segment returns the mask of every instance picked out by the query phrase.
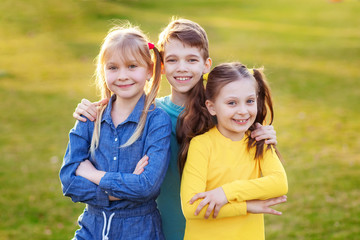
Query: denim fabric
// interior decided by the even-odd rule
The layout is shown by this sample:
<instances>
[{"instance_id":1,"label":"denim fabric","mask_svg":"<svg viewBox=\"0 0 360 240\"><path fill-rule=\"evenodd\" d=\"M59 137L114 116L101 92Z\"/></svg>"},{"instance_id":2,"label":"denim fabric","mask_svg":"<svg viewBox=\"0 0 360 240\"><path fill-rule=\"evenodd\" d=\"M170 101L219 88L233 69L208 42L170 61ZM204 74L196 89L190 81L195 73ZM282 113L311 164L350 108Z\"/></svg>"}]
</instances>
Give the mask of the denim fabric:
<instances>
[{"instance_id":1,"label":"denim fabric","mask_svg":"<svg viewBox=\"0 0 360 240\"><path fill-rule=\"evenodd\" d=\"M141 97L130 116L122 123L115 128L111 118L112 103L115 99L115 94L110 100L108 105L104 112L102 119L99 146L95 152L94 159L88 154L94 127L94 123L90 121L82 122L76 122L74 128L70 131L68 146L64 158L63 165L60 171L60 176L63 192L65 196L69 196L75 202L82 202L86 203L93 208L110 213L115 211L122 210L131 212L138 208L141 208L155 202L156 197L159 196L160 186L165 176L169 161L170 155L170 146L171 124L169 116L162 110L158 108L152 108L148 113L146 123L142 134L137 141L128 147L120 148L130 137L134 131L139 121L140 116L144 106L145 94ZM74 175L79 163L88 158L97 169L107 172L100 182L99 186L82 177ZM145 154L149 156L149 163L142 174L138 175L132 174L135 168L137 163ZM108 195L123 199L119 201L108 201ZM147 228L152 228L152 225L148 225ZM88 215L84 214L83 219Z\"/></svg>"},{"instance_id":2,"label":"denim fabric","mask_svg":"<svg viewBox=\"0 0 360 240\"><path fill-rule=\"evenodd\" d=\"M78 223L81 228L75 232L74 240L92 240L90 239L98 240L102 239L117 240L149 240L156 239L163 240L165 239L161 231L161 219L159 211L156 209L156 205L153 201L152 204L144 206L133 211L121 210L122 209L110 212L101 211L97 208L94 208L89 205L87 207L79 218Z\"/></svg>"}]
</instances>

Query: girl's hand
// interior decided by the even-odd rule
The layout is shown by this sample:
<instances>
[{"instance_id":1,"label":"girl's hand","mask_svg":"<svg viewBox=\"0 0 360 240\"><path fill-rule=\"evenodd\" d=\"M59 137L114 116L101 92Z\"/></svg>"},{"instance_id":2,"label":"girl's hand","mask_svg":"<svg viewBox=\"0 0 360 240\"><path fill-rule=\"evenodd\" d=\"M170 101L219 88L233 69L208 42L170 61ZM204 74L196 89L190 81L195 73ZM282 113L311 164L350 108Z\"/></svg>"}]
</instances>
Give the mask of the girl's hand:
<instances>
[{"instance_id":1,"label":"girl's hand","mask_svg":"<svg viewBox=\"0 0 360 240\"><path fill-rule=\"evenodd\" d=\"M93 103L86 99L82 99L81 103L79 103L73 114L73 117L78 120L84 122L86 122L86 118L82 117L81 115L85 116L86 117L90 120L92 121L96 120L97 114L97 107L108 103L108 99L104 99Z\"/></svg>"},{"instance_id":2,"label":"girl's hand","mask_svg":"<svg viewBox=\"0 0 360 240\"><path fill-rule=\"evenodd\" d=\"M148 161L149 157L146 155L141 159L140 159L136 166L135 170L134 170L133 174L139 175L144 171L144 167L148 165Z\"/></svg>"},{"instance_id":3,"label":"girl's hand","mask_svg":"<svg viewBox=\"0 0 360 240\"><path fill-rule=\"evenodd\" d=\"M202 209L203 208L208 204L207 210L204 217L206 219L208 219L212 211L214 211L213 218L216 218L222 206L223 206L228 203L228 201L222 187L217 188L209 191L196 194L190 201L190 204L193 204L196 200L200 199L204 199L199 204L196 210L195 211L195 215L198 215Z\"/></svg>"},{"instance_id":4,"label":"girl's hand","mask_svg":"<svg viewBox=\"0 0 360 240\"><path fill-rule=\"evenodd\" d=\"M265 214L282 215L282 213L271 208L270 207L275 205L283 203L287 201L287 197L286 195L282 195L284 196L269 199L265 200L254 200L246 201L247 205L247 212L257 214L261 213Z\"/></svg>"},{"instance_id":5,"label":"girl's hand","mask_svg":"<svg viewBox=\"0 0 360 240\"><path fill-rule=\"evenodd\" d=\"M251 133L251 137L256 139L256 141L259 141L265 139L265 144L271 144L275 145L277 144L276 133L273 126L271 125L263 126L259 123L256 123L256 129Z\"/></svg>"},{"instance_id":6,"label":"girl's hand","mask_svg":"<svg viewBox=\"0 0 360 240\"><path fill-rule=\"evenodd\" d=\"M81 162L77 169L75 173L78 177L79 176L83 177L92 182L98 185L99 185L101 179L105 174L107 172L97 170L89 160L84 160L86 161Z\"/></svg>"}]
</instances>

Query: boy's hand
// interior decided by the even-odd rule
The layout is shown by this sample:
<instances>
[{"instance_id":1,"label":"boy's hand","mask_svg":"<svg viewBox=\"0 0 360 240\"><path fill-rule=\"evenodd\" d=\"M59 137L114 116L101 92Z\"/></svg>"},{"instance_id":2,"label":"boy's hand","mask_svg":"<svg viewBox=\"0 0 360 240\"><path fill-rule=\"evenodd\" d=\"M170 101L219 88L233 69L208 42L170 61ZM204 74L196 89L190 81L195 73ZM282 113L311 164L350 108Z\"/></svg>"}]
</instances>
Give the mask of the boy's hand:
<instances>
[{"instance_id":1,"label":"boy's hand","mask_svg":"<svg viewBox=\"0 0 360 240\"><path fill-rule=\"evenodd\" d=\"M269 199L265 200L254 200L246 201L247 205L247 212L257 214L261 213L265 214L282 215L282 213L271 208L269 207L283 203L287 201L287 197L286 195L282 195L284 196Z\"/></svg>"},{"instance_id":2,"label":"boy's hand","mask_svg":"<svg viewBox=\"0 0 360 240\"><path fill-rule=\"evenodd\" d=\"M268 125L264 126L259 123L256 123L256 129L251 133L251 137L258 141L265 139L265 144L271 144L275 145L277 144L276 133L273 126L272 125Z\"/></svg>"},{"instance_id":3,"label":"boy's hand","mask_svg":"<svg viewBox=\"0 0 360 240\"><path fill-rule=\"evenodd\" d=\"M93 103L86 99L82 99L81 103L79 103L73 114L73 117L78 120L84 122L86 122L86 118L82 117L81 115L82 115L88 118L89 120L94 121L96 120L97 114L97 107L105 104L109 101L108 99L104 99Z\"/></svg>"}]
</instances>

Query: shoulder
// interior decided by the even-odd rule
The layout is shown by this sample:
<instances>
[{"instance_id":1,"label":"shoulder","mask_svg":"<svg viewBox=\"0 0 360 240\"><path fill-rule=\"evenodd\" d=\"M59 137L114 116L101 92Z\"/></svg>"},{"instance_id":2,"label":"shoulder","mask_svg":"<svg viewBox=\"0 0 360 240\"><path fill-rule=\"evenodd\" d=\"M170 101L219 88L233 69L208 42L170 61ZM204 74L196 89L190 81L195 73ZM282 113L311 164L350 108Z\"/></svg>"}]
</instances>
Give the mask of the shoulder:
<instances>
[{"instance_id":1,"label":"shoulder","mask_svg":"<svg viewBox=\"0 0 360 240\"><path fill-rule=\"evenodd\" d=\"M264 150L263 154L264 152L263 157L264 159L269 158L278 158L277 154L273 145L270 145L264 144Z\"/></svg>"},{"instance_id":2,"label":"shoulder","mask_svg":"<svg viewBox=\"0 0 360 240\"><path fill-rule=\"evenodd\" d=\"M93 129L94 125L94 122L90 121L89 119L85 117L86 118L86 122L83 122L78 120L76 121L74 126L71 130L70 132L74 132L85 131L85 130L88 131L89 129Z\"/></svg>"},{"instance_id":3,"label":"shoulder","mask_svg":"<svg viewBox=\"0 0 360 240\"><path fill-rule=\"evenodd\" d=\"M213 135L211 130L209 130L209 131L203 134L195 136L195 137L191 139L190 144L191 145L194 147L199 148L207 148L211 149L215 141L214 140L214 135Z\"/></svg>"},{"instance_id":4,"label":"shoulder","mask_svg":"<svg viewBox=\"0 0 360 240\"><path fill-rule=\"evenodd\" d=\"M79 137L85 139L90 139L93 133L94 125L95 124L88 119L87 120L86 122L78 121L77 120L73 128L70 130L69 135L70 139L73 135L73 137Z\"/></svg>"},{"instance_id":5,"label":"shoulder","mask_svg":"<svg viewBox=\"0 0 360 240\"><path fill-rule=\"evenodd\" d=\"M149 123L154 123L158 124L160 123L168 125L172 126L171 125L171 120L169 116L162 108L152 105L148 113L148 119L147 121L151 122Z\"/></svg>"}]
</instances>

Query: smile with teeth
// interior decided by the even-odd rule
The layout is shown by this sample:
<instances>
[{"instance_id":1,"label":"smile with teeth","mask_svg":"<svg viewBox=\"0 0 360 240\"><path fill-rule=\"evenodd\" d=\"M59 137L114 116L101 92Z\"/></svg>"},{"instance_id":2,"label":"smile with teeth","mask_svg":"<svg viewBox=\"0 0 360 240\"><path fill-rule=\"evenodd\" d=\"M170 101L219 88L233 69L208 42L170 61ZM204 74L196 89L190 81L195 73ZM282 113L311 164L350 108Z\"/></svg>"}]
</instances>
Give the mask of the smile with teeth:
<instances>
[{"instance_id":1,"label":"smile with teeth","mask_svg":"<svg viewBox=\"0 0 360 240\"><path fill-rule=\"evenodd\" d=\"M243 124L247 122L249 120L247 119L242 119L236 120L238 119L233 119L236 123Z\"/></svg>"},{"instance_id":2,"label":"smile with teeth","mask_svg":"<svg viewBox=\"0 0 360 240\"><path fill-rule=\"evenodd\" d=\"M176 80L181 81L187 81L191 79L191 77L174 77Z\"/></svg>"}]
</instances>

